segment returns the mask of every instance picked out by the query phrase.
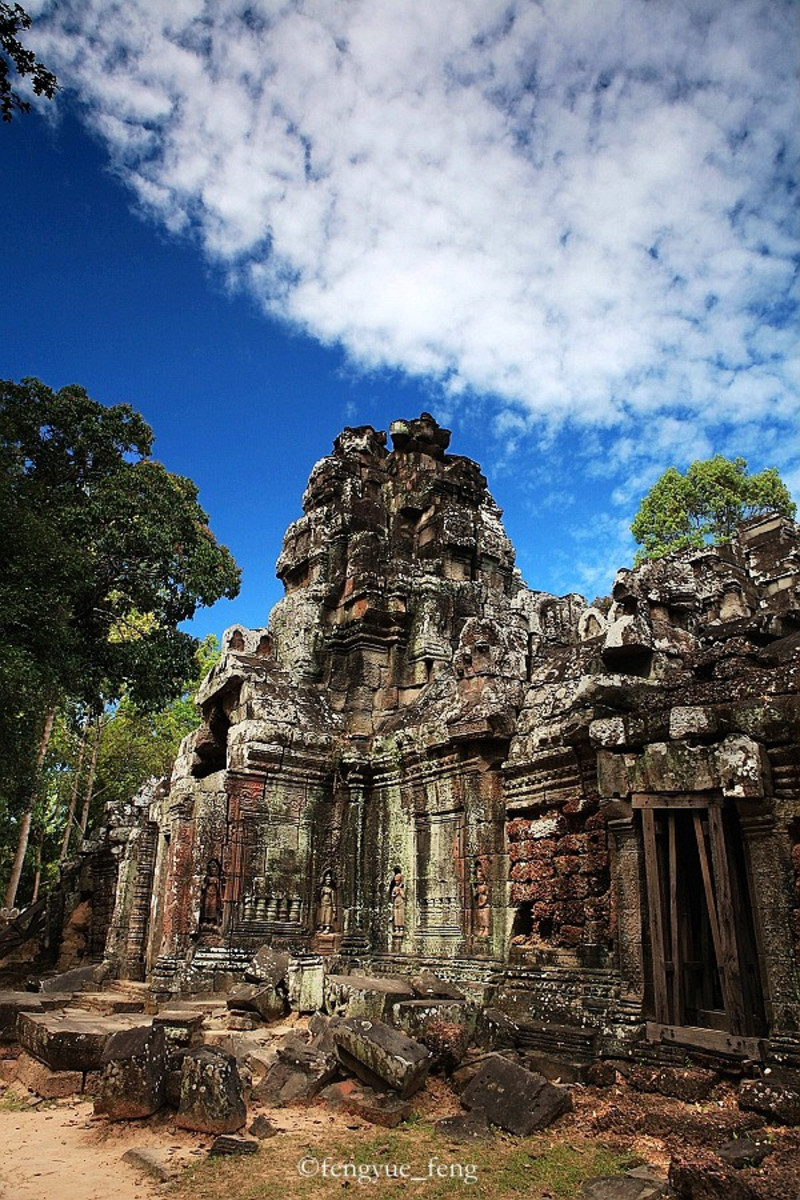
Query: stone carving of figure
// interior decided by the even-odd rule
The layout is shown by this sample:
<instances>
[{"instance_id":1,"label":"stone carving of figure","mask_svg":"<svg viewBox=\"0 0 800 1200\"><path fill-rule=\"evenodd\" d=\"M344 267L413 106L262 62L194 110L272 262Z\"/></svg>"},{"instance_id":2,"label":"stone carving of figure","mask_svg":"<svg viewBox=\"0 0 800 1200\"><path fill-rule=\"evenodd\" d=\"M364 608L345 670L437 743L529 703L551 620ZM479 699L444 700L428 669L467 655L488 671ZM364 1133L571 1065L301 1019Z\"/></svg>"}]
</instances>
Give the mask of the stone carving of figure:
<instances>
[{"instance_id":1,"label":"stone carving of figure","mask_svg":"<svg viewBox=\"0 0 800 1200\"><path fill-rule=\"evenodd\" d=\"M218 860L212 859L207 862L207 872L204 879L201 895L201 913L200 922L201 928L218 928L221 923L222 915L222 885L221 866Z\"/></svg>"},{"instance_id":2,"label":"stone carving of figure","mask_svg":"<svg viewBox=\"0 0 800 1200\"><path fill-rule=\"evenodd\" d=\"M393 935L402 936L405 930L405 910L406 906L404 881L400 865L394 867L394 875L390 892L392 904L392 913Z\"/></svg>"},{"instance_id":3,"label":"stone carving of figure","mask_svg":"<svg viewBox=\"0 0 800 1200\"><path fill-rule=\"evenodd\" d=\"M475 903L475 936L479 938L488 938L490 933L490 898L489 887L486 881L482 868L477 865L476 872L476 879L474 887Z\"/></svg>"},{"instance_id":4,"label":"stone carving of figure","mask_svg":"<svg viewBox=\"0 0 800 1200\"><path fill-rule=\"evenodd\" d=\"M337 910L336 899L336 890L333 875L330 870L325 870L323 877L322 884L320 889L317 919L317 928L320 933L331 933L336 919Z\"/></svg>"}]
</instances>

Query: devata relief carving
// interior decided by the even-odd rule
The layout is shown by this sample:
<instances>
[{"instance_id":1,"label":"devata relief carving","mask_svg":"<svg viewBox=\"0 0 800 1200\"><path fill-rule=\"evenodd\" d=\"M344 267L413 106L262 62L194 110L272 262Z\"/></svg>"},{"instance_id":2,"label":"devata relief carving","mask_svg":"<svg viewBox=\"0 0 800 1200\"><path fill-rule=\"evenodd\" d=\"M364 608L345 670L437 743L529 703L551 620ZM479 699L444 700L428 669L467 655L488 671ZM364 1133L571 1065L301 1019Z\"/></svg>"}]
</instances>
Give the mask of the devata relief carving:
<instances>
[{"instance_id":1,"label":"devata relief carving","mask_svg":"<svg viewBox=\"0 0 800 1200\"><path fill-rule=\"evenodd\" d=\"M232 628L198 697L204 723L183 744L170 781L112 818L116 890L106 957L117 972L146 972L161 993L201 989L220 971L236 972L264 942L377 972L410 974L426 964L478 990L486 1001L537 1028L573 1029L575 1046L736 1038L755 1054L764 1038L799 1055L800 991L798 980L800 797L798 674L800 554L797 525L779 517L752 519L727 546L692 551L617 573L612 595L589 606L580 595L552 596L525 585L485 479L476 463L448 452L449 433L425 415L391 425L390 436L368 427L346 429L311 473L299 516L286 533L276 568L286 590L264 629Z\"/></svg>"}]
</instances>

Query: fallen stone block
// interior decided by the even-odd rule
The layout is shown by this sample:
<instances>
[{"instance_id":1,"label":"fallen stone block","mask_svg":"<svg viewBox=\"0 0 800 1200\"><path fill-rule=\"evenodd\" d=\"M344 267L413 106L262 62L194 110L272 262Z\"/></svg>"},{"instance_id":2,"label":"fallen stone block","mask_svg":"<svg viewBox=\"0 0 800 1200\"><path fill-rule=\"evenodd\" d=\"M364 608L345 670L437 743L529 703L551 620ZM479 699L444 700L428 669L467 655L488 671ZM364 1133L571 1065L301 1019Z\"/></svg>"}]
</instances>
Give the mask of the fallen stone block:
<instances>
[{"instance_id":1,"label":"fallen stone block","mask_svg":"<svg viewBox=\"0 0 800 1200\"><path fill-rule=\"evenodd\" d=\"M73 997L71 1007L93 1012L107 1016L122 1013L143 1013L145 1009L145 1000L122 996L117 996L112 993L92 992L82 992Z\"/></svg>"},{"instance_id":2,"label":"fallen stone block","mask_svg":"<svg viewBox=\"0 0 800 1200\"><path fill-rule=\"evenodd\" d=\"M115 1120L135 1119L151 1115L159 1110L165 1103L165 1083L167 1064L166 1041L163 1026L151 1026L117 1033L110 1038L102 1057L102 1072L94 1104L94 1113Z\"/></svg>"},{"instance_id":3,"label":"fallen stone block","mask_svg":"<svg viewBox=\"0 0 800 1200\"><path fill-rule=\"evenodd\" d=\"M263 1020L269 1022L281 1019L290 1010L286 991L277 989L271 985L255 984L249 983L237 989L228 997L227 1004L228 1009L254 1013Z\"/></svg>"},{"instance_id":4,"label":"fallen stone block","mask_svg":"<svg viewBox=\"0 0 800 1200\"><path fill-rule=\"evenodd\" d=\"M135 1168L143 1171L160 1182L166 1183L176 1179L180 1173L180 1167L172 1163L167 1151L150 1147L130 1148L122 1155L122 1161L126 1162Z\"/></svg>"},{"instance_id":5,"label":"fallen stone block","mask_svg":"<svg viewBox=\"0 0 800 1200\"><path fill-rule=\"evenodd\" d=\"M456 985L440 979L432 972L425 970L418 974L410 977L408 982L415 996L422 1000L449 1000L462 1001L466 999L464 994Z\"/></svg>"},{"instance_id":6,"label":"fallen stone block","mask_svg":"<svg viewBox=\"0 0 800 1200\"><path fill-rule=\"evenodd\" d=\"M0 991L0 1042L6 1043L17 1041L17 1022L20 1012L41 1013L45 1011L41 997L37 994L27 992L7 991Z\"/></svg>"},{"instance_id":7,"label":"fallen stone block","mask_svg":"<svg viewBox=\"0 0 800 1200\"><path fill-rule=\"evenodd\" d=\"M481 1048L490 1051L501 1049L515 1049L519 1043L520 1033L519 1026L501 1010L494 1008L478 1009L474 1037L475 1044Z\"/></svg>"},{"instance_id":8,"label":"fallen stone block","mask_svg":"<svg viewBox=\"0 0 800 1200\"><path fill-rule=\"evenodd\" d=\"M235 1057L220 1050L202 1046L177 1052L181 1057L180 1091L176 1123L181 1127L207 1133L235 1133L244 1125L246 1118L244 1090Z\"/></svg>"},{"instance_id":9,"label":"fallen stone block","mask_svg":"<svg viewBox=\"0 0 800 1200\"><path fill-rule=\"evenodd\" d=\"M197 1011L189 1011L167 1008L159 1011L152 1019L153 1026L163 1028L168 1052L202 1043L205 1013Z\"/></svg>"},{"instance_id":10,"label":"fallen stone block","mask_svg":"<svg viewBox=\"0 0 800 1200\"><path fill-rule=\"evenodd\" d=\"M259 1151L259 1145L257 1141L247 1138L224 1134L216 1136L209 1150L209 1156L251 1155Z\"/></svg>"},{"instance_id":11,"label":"fallen stone block","mask_svg":"<svg viewBox=\"0 0 800 1200\"><path fill-rule=\"evenodd\" d=\"M61 992L74 993L84 990L93 991L98 983L102 982L105 973L99 963L75 968L41 980L40 986L42 992Z\"/></svg>"},{"instance_id":12,"label":"fallen stone block","mask_svg":"<svg viewBox=\"0 0 800 1200\"><path fill-rule=\"evenodd\" d=\"M448 1071L453 1071L461 1062L465 1056L474 1032L476 1017L475 1011L465 1001L448 999L434 1000L418 999L396 1003L392 1007L393 1024L424 1045L431 1051L435 1064Z\"/></svg>"},{"instance_id":13,"label":"fallen stone block","mask_svg":"<svg viewBox=\"0 0 800 1200\"><path fill-rule=\"evenodd\" d=\"M484 1053L465 1062L454 1071L450 1077L450 1085L459 1096L480 1071L486 1062L491 1056L491 1053ZM519 1065L521 1056L513 1050L491 1052L501 1056L509 1061Z\"/></svg>"},{"instance_id":14,"label":"fallen stone block","mask_svg":"<svg viewBox=\"0 0 800 1200\"><path fill-rule=\"evenodd\" d=\"M275 988L281 987L288 991L288 977L289 957L288 953L274 950L271 946L266 945L261 947L245 968L244 975L245 981L261 985L269 984Z\"/></svg>"},{"instance_id":15,"label":"fallen stone block","mask_svg":"<svg viewBox=\"0 0 800 1200\"><path fill-rule=\"evenodd\" d=\"M309 1023L309 1032L311 1036L311 1045L314 1049L328 1053L335 1053L335 1044L334 1035L336 1027L342 1018L334 1016L328 1016L319 1012L313 1015Z\"/></svg>"},{"instance_id":16,"label":"fallen stone block","mask_svg":"<svg viewBox=\"0 0 800 1200\"><path fill-rule=\"evenodd\" d=\"M483 1109L489 1122L519 1136L526 1136L547 1126L573 1106L569 1089L550 1083L542 1076L531 1073L498 1055L491 1055L461 1095L461 1103L468 1109L476 1108Z\"/></svg>"},{"instance_id":17,"label":"fallen stone block","mask_svg":"<svg viewBox=\"0 0 800 1200\"><path fill-rule=\"evenodd\" d=\"M494 1134L489 1125L484 1111L476 1108L465 1113L441 1119L435 1125L436 1131L443 1137L456 1142L486 1142L494 1140Z\"/></svg>"},{"instance_id":18,"label":"fallen stone block","mask_svg":"<svg viewBox=\"0 0 800 1200\"><path fill-rule=\"evenodd\" d=\"M338 1070L338 1061L333 1055L320 1052L306 1045L297 1038L290 1038L277 1049L277 1059L254 1089L253 1097L263 1102L278 1107L294 1104L308 1103L321 1092L323 1088L333 1080Z\"/></svg>"},{"instance_id":19,"label":"fallen stone block","mask_svg":"<svg viewBox=\"0 0 800 1200\"><path fill-rule=\"evenodd\" d=\"M337 1109L341 1108L345 1098L355 1091L359 1089L361 1085L353 1078L336 1081L326 1086L319 1094L319 1098L332 1108Z\"/></svg>"},{"instance_id":20,"label":"fallen stone block","mask_svg":"<svg viewBox=\"0 0 800 1200\"><path fill-rule=\"evenodd\" d=\"M255 1013L233 1012L229 1012L225 1020L225 1025L228 1030L236 1032L253 1032L258 1029L260 1022Z\"/></svg>"},{"instance_id":21,"label":"fallen stone block","mask_svg":"<svg viewBox=\"0 0 800 1200\"><path fill-rule=\"evenodd\" d=\"M339 1059L343 1066L357 1075L369 1086L380 1088L387 1086L406 1099L423 1087L432 1061L432 1056L426 1047L382 1022L348 1017L337 1026L333 1035Z\"/></svg>"},{"instance_id":22,"label":"fallen stone block","mask_svg":"<svg viewBox=\"0 0 800 1200\"><path fill-rule=\"evenodd\" d=\"M22 1012L18 1020L18 1034L20 1043L28 1052L54 1070L96 1071L101 1069L103 1053L111 1036L118 1032L151 1024L149 1020L135 1014L121 1014L105 1017L75 1009L66 1009L41 1015Z\"/></svg>"},{"instance_id":23,"label":"fallen stone block","mask_svg":"<svg viewBox=\"0 0 800 1200\"><path fill-rule=\"evenodd\" d=\"M789 1125L800 1125L800 1086L793 1086L766 1078L747 1080L740 1085L737 1099L740 1109L754 1111L774 1121Z\"/></svg>"},{"instance_id":24,"label":"fallen stone block","mask_svg":"<svg viewBox=\"0 0 800 1200\"><path fill-rule=\"evenodd\" d=\"M377 1091L363 1086L344 1095L341 1106L344 1111L361 1118L372 1124L387 1128L394 1128L409 1117L413 1109L412 1101L401 1099L397 1093Z\"/></svg>"},{"instance_id":25,"label":"fallen stone block","mask_svg":"<svg viewBox=\"0 0 800 1200\"><path fill-rule=\"evenodd\" d=\"M84 1074L80 1071L52 1070L37 1059L23 1051L16 1061L16 1081L43 1099L59 1099L82 1093L84 1084Z\"/></svg>"},{"instance_id":26,"label":"fallen stone block","mask_svg":"<svg viewBox=\"0 0 800 1200\"><path fill-rule=\"evenodd\" d=\"M289 959L288 973L288 1005L294 1012L311 1013L323 1007L325 972L324 959L318 955L306 955Z\"/></svg>"},{"instance_id":27,"label":"fallen stone block","mask_svg":"<svg viewBox=\"0 0 800 1200\"><path fill-rule=\"evenodd\" d=\"M375 978L356 975L328 975L325 980L324 995L324 1007L327 1014L379 1021L387 1020L391 1013L393 1005L405 1000L412 1000L416 997L408 981L390 977Z\"/></svg>"}]
</instances>

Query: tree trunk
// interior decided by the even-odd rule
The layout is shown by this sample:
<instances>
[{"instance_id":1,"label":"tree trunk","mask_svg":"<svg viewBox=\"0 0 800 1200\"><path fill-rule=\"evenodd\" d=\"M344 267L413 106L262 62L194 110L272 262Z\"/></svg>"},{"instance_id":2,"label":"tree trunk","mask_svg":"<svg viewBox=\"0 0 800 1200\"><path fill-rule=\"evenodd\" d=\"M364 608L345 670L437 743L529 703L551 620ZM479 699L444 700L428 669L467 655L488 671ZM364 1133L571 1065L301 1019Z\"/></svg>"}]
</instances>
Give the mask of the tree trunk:
<instances>
[{"instance_id":1,"label":"tree trunk","mask_svg":"<svg viewBox=\"0 0 800 1200\"><path fill-rule=\"evenodd\" d=\"M101 717L97 716L95 724L94 736L86 790L82 807L80 822L81 841L85 838L88 822L91 801L93 796L94 782L102 730Z\"/></svg>"},{"instance_id":2,"label":"tree trunk","mask_svg":"<svg viewBox=\"0 0 800 1200\"><path fill-rule=\"evenodd\" d=\"M43 821L36 844L35 857L35 872L34 883L31 901L31 905L35 904L38 898L41 881L42 867L43 846L45 835L45 826Z\"/></svg>"},{"instance_id":3,"label":"tree trunk","mask_svg":"<svg viewBox=\"0 0 800 1200\"><path fill-rule=\"evenodd\" d=\"M40 773L53 728L56 710L54 706L47 714L38 749L30 798L29 805L20 822L17 849L5 897L5 907L10 909L14 907L28 845L34 805L40 779Z\"/></svg>"},{"instance_id":4,"label":"tree trunk","mask_svg":"<svg viewBox=\"0 0 800 1200\"><path fill-rule=\"evenodd\" d=\"M70 796L69 808L58 860L60 866L66 860L74 820L81 774L87 739L88 721L83 727L75 771L75 777Z\"/></svg>"}]
</instances>

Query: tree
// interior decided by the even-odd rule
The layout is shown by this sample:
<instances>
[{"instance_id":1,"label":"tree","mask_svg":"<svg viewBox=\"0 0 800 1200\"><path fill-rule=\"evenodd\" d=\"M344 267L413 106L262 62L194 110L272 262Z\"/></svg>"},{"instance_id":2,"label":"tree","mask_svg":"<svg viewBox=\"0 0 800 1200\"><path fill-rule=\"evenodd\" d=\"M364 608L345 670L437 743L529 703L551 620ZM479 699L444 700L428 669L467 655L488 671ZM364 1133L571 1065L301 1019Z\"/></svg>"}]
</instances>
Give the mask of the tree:
<instances>
[{"instance_id":1,"label":"tree","mask_svg":"<svg viewBox=\"0 0 800 1200\"><path fill-rule=\"evenodd\" d=\"M631 532L642 548L637 554L636 563L661 557L674 551L729 541L740 522L750 517L770 512L793 518L796 513L796 506L775 468L768 468L757 474L748 474L746 461L739 457L732 460L717 454L713 459L694 461L684 475L672 466L663 474L644 498L631 526Z\"/></svg>"},{"instance_id":2,"label":"tree","mask_svg":"<svg viewBox=\"0 0 800 1200\"><path fill-rule=\"evenodd\" d=\"M22 98L12 86L11 79L12 71L20 77L30 76L34 93L52 100L58 87L56 76L37 60L33 52L25 48L17 35L31 28L31 18L20 5L0 3L0 114L5 122L11 122L15 110L20 113L30 112L30 103Z\"/></svg>"},{"instance_id":3,"label":"tree","mask_svg":"<svg viewBox=\"0 0 800 1200\"><path fill-rule=\"evenodd\" d=\"M0 382L0 525L5 532L0 547L0 684L7 694L0 710L0 745L11 747L11 760L0 769L7 791L0 804L13 818L22 803L21 837L5 903L13 905L36 795L35 779L45 754L55 711L66 697L99 715L124 694L143 710L157 710L179 694L192 674L197 640L177 628L200 607L238 593L239 571L230 553L213 539L193 481L171 473L150 457L153 433L142 417L127 405L102 406L75 385L54 392L36 379Z\"/></svg>"}]
</instances>

